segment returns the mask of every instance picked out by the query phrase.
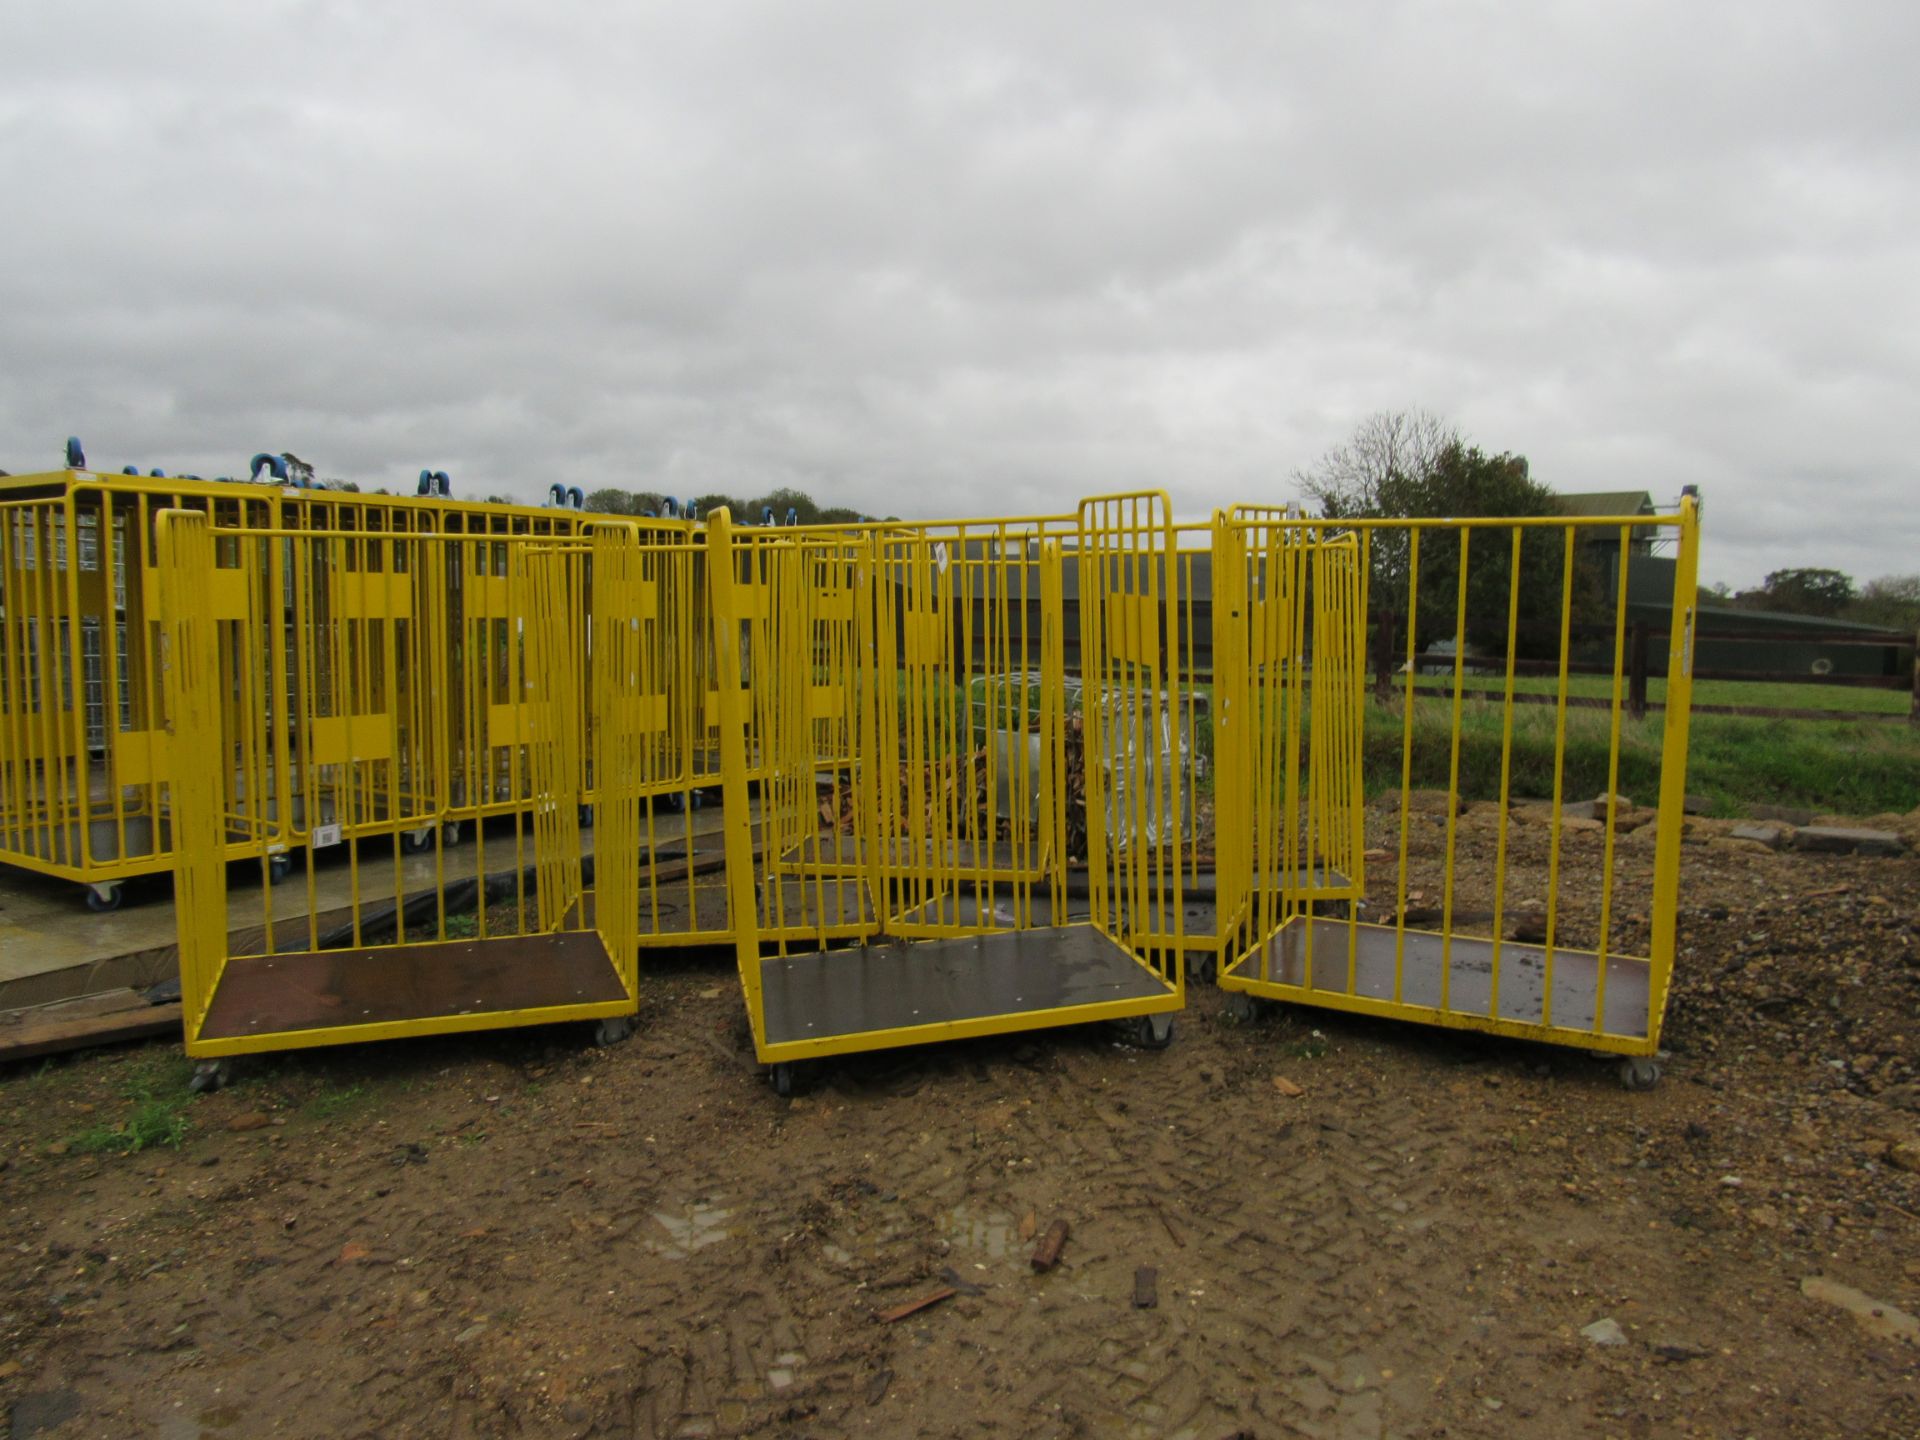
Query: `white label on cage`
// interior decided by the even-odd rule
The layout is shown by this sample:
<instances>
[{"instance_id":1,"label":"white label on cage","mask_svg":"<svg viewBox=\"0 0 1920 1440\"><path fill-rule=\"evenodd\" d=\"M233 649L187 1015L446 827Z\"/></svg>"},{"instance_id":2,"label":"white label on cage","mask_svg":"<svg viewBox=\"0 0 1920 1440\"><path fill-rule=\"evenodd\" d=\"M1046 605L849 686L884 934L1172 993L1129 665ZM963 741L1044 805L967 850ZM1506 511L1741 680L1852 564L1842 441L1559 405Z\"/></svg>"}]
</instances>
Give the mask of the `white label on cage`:
<instances>
[{"instance_id":1,"label":"white label on cage","mask_svg":"<svg viewBox=\"0 0 1920 1440\"><path fill-rule=\"evenodd\" d=\"M310 848L315 850L339 844L342 837L340 824L330 824L315 827L310 836Z\"/></svg>"},{"instance_id":2,"label":"white label on cage","mask_svg":"<svg viewBox=\"0 0 1920 1440\"><path fill-rule=\"evenodd\" d=\"M931 552L938 572L943 575L947 572L949 561L949 554L947 545L943 540L933 544Z\"/></svg>"}]
</instances>

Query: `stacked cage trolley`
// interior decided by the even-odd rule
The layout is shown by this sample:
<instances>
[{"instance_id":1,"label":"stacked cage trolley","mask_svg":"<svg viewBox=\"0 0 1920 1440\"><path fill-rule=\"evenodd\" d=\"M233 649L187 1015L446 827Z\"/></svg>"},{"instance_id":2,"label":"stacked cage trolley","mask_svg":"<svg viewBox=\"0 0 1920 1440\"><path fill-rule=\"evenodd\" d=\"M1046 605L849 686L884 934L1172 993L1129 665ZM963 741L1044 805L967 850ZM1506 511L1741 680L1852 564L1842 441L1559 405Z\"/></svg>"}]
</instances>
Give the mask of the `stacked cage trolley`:
<instances>
[{"instance_id":1,"label":"stacked cage trolley","mask_svg":"<svg viewBox=\"0 0 1920 1440\"><path fill-rule=\"evenodd\" d=\"M464 541L439 570L444 602L460 617L446 652L430 657L358 648L352 634L407 633L410 607L428 600L409 585L369 585L345 575L315 622L328 629L304 635L293 619L297 584L327 585L326 577L266 566L246 590L224 566L209 581L216 615L261 652L275 687L248 698L270 715L298 680L339 689L344 709L328 719L334 740L387 745L421 763L428 748L446 771L439 810L404 837L413 849L425 845L428 822L457 826L526 805L526 780L499 636L521 619L504 612L503 542L518 537L577 536L586 520L577 510L449 501L442 476L420 497L387 497L288 485L104 474L77 468L0 480L0 862L81 884L93 909L115 909L127 879L171 869L174 846L166 785L180 756L169 730L158 668L157 517L169 508L205 514L221 554L230 557L241 530L384 535L444 534ZM272 877L285 873L291 834L334 823L289 808L299 786L277 749L258 790L232 795L232 858L259 858ZM379 825L380 797L362 794L351 823ZM418 683L431 660L448 690ZM663 529L685 532L684 522L659 522Z\"/></svg>"},{"instance_id":2,"label":"stacked cage trolley","mask_svg":"<svg viewBox=\"0 0 1920 1440\"><path fill-rule=\"evenodd\" d=\"M0 860L84 883L102 905L127 875L175 870L190 1048L197 1055L567 1017L624 1023L639 1001L637 957L647 946L731 946L757 1054L783 1086L808 1058L1102 1019L1164 1044L1193 970L1243 1009L1260 998L1508 1034L1626 1056L1631 1080L1649 1079L1670 983L1684 781L1699 506L1616 520L1329 521L1251 506L1181 525L1161 493L1098 497L1056 516L808 527L586 517L565 489L548 508L449 503L441 477L406 499L70 470L0 486ZM1656 536L1673 545L1673 631L1655 797L1635 808L1616 795L1628 736L1620 704L1630 566L1645 566ZM231 861L302 875L308 903L281 914L264 888L252 924L235 925ZM1553 749L1552 796L1523 802L1513 773L1517 730L1546 725ZM1606 786L1599 821L1566 819L1567 792L1600 745ZM1367 663L1392 642L1405 650L1393 693L1368 695ZM1517 897L1512 874L1538 859L1545 881ZM1439 791L1444 814L1415 819L1415 793Z\"/></svg>"}]
</instances>

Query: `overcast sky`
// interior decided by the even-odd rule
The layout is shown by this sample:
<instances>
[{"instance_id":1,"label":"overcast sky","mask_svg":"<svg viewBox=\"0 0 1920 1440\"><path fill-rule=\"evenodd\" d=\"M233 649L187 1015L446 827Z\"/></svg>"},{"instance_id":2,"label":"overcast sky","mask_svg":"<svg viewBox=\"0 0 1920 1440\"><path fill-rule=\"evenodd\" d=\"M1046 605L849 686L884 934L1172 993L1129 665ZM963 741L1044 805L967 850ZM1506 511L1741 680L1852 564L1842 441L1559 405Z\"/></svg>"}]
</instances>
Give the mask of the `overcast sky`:
<instances>
[{"instance_id":1,"label":"overcast sky","mask_svg":"<svg viewBox=\"0 0 1920 1440\"><path fill-rule=\"evenodd\" d=\"M796 485L823 499L906 516L1061 510L1087 491L1164 486L1184 513L1295 494L1291 477L1372 411L1426 405L1561 490L1704 488L1708 578L1747 584L1777 566L1836 565L1861 577L1920 570L1920 77L1920 4L1888 3L1117 3L328 3L16 1L0 8L0 469L56 469L66 434L83 436L91 463L229 474L257 449L294 450L327 474L407 488L422 465L450 470L458 493L539 497L550 480L692 494Z\"/></svg>"}]
</instances>

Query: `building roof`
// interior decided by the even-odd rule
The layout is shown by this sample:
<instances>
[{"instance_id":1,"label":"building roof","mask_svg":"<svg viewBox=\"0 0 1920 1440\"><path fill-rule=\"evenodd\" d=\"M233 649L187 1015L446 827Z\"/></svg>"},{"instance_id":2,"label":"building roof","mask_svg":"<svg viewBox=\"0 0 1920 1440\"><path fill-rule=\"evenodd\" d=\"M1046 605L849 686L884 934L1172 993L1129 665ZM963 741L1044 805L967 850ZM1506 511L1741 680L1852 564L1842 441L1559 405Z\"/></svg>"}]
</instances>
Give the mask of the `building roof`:
<instances>
[{"instance_id":1,"label":"building roof","mask_svg":"<svg viewBox=\"0 0 1920 1440\"><path fill-rule=\"evenodd\" d=\"M1866 624L1837 617L1812 616L1788 612L1748 609L1736 606L1702 604L1696 609L1704 629L1710 620L1717 629L1784 630L1848 634L1865 638L1886 638L1890 643L1901 644L1911 640L1911 634L1904 630Z\"/></svg>"},{"instance_id":2,"label":"building roof","mask_svg":"<svg viewBox=\"0 0 1920 1440\"><path fill-rule=\"evenodd\" d=\"M1633 516L1656 513L1649 491L1592 492L1558 495L1557 499L1563 513L1575 517Z\"/></svg>"}]
</instances>

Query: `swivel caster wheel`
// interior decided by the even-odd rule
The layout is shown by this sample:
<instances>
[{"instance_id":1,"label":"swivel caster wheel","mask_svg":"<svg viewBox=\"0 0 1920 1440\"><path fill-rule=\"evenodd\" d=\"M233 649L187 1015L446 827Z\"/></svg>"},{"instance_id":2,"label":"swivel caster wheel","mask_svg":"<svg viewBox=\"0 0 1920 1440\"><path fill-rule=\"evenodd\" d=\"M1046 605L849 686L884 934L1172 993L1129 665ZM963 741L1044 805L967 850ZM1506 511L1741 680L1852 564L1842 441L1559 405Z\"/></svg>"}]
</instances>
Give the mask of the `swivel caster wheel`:
<instances>
[{"instance_id":1,"label":"swivel caster wheel","mask_svg":"<svg viewBox=\"0 0 1920 1440\"><path fill-rule=\"evenodd\" d=\"M197 1061L188 1082L188 1089L194 1093L212 1093L224 1088L231 1083L233 1076L231 1061L226 1059Z\"/></svg>"},{"instance_id":2,"label":"swivel caster wheel","mask_svg":"<svg viewBox=\"0 0 1920 1440\"><path fill-rule=\"evenodd\" d=\"M797 1077L794 1065L790 1061L773 1064L770 1071L770 1081L776 1095L783 1099L792 1098L797 1088Z\"/></svg>"},{"instance_id":3,"label":"swivel caster wheel","mask_svg":"<svg viewBox=\"0 0 1920 1440\"><path fill-rule=\"evenodd\" d=\"M277 885L284 881L291 871L291 857L286 855L275 855L268 858L267 877L269 885Z\"/></svg>"},{"instance_id":4,"label":"swivel caster wheel","mask_svg":"<svg viewBox=\"0 0 1920 1440\"><path fill-rule=\"evenodd\" d=\"M407 854L419 854L425 852L431 848L433 837L433 828L429 826L415 830L404 832L401 837L401 851Z\"/></svg>"},{"instance_id":5,"label":"swivel caster wheel","mask_svg":"<svg viewBox=\"0 0 1920 1440\"><path fill-rule=\"evenodd\" d=\"M1253 1023L1258 1015L1258 1006L1254 997L1245 991L1231 990L1223 993L1223 1009L1227 1019L1233 1024L1244 1025Z\"/></svg>"},{"instance_id":6,"label":"swivel caster wheel","mask_svg":"<svg viewBox=\"0 0 1920 1440\"><path fill-rule=\"evenodd\" d=\"M1663 1074L1663 1067L1659 1058L1654 1056L1628 1056L1619 1060L1617 1073L1624 1089L1633 1092L1649 1091L1659 1084Z\"/></svg>"},{"instance_id":7,"label":"swivel caster wheel","mask_svg":"<svg viewBox=\"0 0 1920 1440\"><path fill-rule=\"evenodd\" d=\"M102 914L114 912L121 908L124 899L123 886L117 882L90 884L86 890L85 901L89 911Z\"/></svg>"},{"instance_id":8,"label":"swivel caster wheel","mask_svg":"<svg viewBox=\"0 0 1920 1440\"><path fill-rule=\"evenodd\" d=\"M635 1021L633 1016L616 1016L603 1018L596 1023L593 1037L595 1045L603 1048L621 1043L631 1036L635 1028Z\"/></svg>"},{"instance_id":9,"label":"swivel caster wheel","mask_svg":"<svg viewBox=\"0 0 1920 1440\"><path fill-rule=\"evenodd\" d=\"M1125 1023L1125 1036L1128 1043L1138 1048L1157 1051L1166 1049L1171 1043L1174 1035L1174 1017L1170 1012L1135 1017Z\"/></svg>"},{"instance_id":10,"label":"swivel caster wheel","mask_svg":"<svg viewBox=\"0 0 1920 1440\"><path fill-rule=\"evenodd\" d=\"M442 837L445 844L449 846L460 844L462 832L462 823L457 821L445 822L442 828Z\"/></svg>"}]
</instances>

